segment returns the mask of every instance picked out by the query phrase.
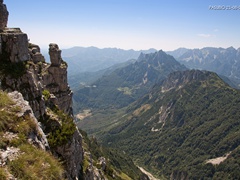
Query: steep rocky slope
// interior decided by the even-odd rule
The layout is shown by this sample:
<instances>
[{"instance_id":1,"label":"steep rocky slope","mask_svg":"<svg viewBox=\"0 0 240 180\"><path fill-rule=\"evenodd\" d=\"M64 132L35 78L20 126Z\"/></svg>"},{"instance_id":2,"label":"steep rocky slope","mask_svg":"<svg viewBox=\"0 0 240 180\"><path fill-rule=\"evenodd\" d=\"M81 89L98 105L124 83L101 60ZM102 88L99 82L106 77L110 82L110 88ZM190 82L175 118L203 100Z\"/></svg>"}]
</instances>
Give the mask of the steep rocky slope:
<instances>
[{"instance_id":1,"label":"steep rocky slope","mask_svg":"<svg viewBox=\"0 0 240 180\"><path fill-rule=\"evenodd\" d=\"M141 166L145 167L159 177L163 176L168 179L239 179L240 175L238 169L240 168L239 155L240 144L239 140L240 116L239 110L240 102L240 91L230 87L225 83L214 73L196 70L180 72L174 72L169 75L167 79L156 85L150 93L132 104L127 110L125 115L120 118L112 129L102 137L104 144L113 147L121 149L131 156Z\"/></svg>"}]
</instances>

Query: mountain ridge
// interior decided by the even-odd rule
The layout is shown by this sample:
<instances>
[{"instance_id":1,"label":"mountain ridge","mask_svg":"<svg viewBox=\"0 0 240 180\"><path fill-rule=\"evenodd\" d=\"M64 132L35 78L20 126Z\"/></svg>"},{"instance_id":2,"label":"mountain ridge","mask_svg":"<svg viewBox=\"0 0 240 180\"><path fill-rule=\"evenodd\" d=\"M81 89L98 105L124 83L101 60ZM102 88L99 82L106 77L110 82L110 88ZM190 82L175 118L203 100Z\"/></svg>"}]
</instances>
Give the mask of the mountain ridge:
<instances>
[{"instance_id":1,"label":"mountain ridge","mask_svg":"<svg viewBox=\"0 0 240 180\"><path fill-rule=\"evenodd\" d=\"M215 72L228 78L239 88L240 80L239 67L240 69L240 48L236 49L232 47L226 48L204 47L206 48L198 49L189 49L185 52L174 57L180 62L189 68L194 69L206 70ZM178 51L179 50L177 50L169 53L174 53Z\"/></svg>"}]
</instances>

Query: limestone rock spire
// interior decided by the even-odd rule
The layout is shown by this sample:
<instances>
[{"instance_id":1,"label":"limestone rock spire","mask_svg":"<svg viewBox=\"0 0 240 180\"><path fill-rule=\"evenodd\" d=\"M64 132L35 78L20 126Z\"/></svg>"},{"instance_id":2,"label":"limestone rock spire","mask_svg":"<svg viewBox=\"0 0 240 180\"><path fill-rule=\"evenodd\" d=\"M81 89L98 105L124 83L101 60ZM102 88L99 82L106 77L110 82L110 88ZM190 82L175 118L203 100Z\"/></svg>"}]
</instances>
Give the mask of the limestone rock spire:
<instances>
[{"instance_id":1,"label":"limestone rock spire","mask_svg":"<svg viewBox=\"0 0 240 180\"><path fill-rule=\"evenodd\" d=\"M55 66L60 66L62 62L61 54L61 50L59 48L57 44L52 43L50 44L49 45L49 52L51 64Z\"/></svg>"},{"instance_id":2,"label":"limestone rock spire","mask_svg":"<svg viewBox=\"0 0 240 180\"><path fill-rule=\"evenodd\" d=\"M5 4L3 4L3 0L0 0L0 31L1 31L7 27L8 18L9 12L8 14L7 8Z\"/></svg>"}]
</instances>

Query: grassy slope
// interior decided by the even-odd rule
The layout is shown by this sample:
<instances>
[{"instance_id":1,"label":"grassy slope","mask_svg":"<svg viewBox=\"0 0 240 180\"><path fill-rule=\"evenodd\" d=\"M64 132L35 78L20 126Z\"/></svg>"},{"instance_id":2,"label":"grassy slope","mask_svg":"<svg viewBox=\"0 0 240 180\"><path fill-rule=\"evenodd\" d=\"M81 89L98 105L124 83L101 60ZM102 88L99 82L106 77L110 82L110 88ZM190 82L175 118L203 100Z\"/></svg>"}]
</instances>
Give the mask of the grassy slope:
<instances>
[{"instance_id":1,"label":"grassy slope","mask_svg":"<svg viewBox=\"0 0 240 180\"><path fill-rule=\"evenodd\" d=\"M63 168L60 162L56 159L49 153L39 149L28 143L28 136L32 131L36 131L36 125L31 118L27 115L20 118L15 115L20 109L14 106L14 102L8 97L6 93L0 91L0 145L0 149L5 150L9 147L19 148L20 152L17 158L12 161L8 163L0 169L0 179L8 179L10 173L15 177L19 179L37 179L41 176L41 179L63 179ZM16 138L8 139L4 135L7 131L16 135Z\"/></svg>"}]
</instances>

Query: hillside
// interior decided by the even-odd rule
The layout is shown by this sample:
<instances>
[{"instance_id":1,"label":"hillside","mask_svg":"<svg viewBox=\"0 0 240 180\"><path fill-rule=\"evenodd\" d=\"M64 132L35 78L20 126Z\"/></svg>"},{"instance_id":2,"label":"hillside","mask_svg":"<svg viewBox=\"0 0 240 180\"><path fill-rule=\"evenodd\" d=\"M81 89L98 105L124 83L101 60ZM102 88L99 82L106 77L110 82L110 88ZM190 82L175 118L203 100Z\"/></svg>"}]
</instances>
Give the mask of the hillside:
<instances>
[{"instance_id":1,"label":"hillside","mask_svg":"<svg viewBox=\"0 0 240 180\"><path fill-rule=\"evenodd\" d=\"M151 92L128 107L126 114L117 120L116 126L102 136L102 140L105 145L123 150L129 155L133 157L134 161L159 177L164 177L168 179L238 179L240 176L239 172L240 162L238 158L240 154L240 136L239 132L240 126L240 115L239 111L240 101L240 92L230 87L226 84L214 73L196 70L177 72L171 73L167 79L156 85Z\"/></svg>"},{"instance_id":2,"label":"hillside","mask_svg":"<svg viewBox=\"0 0 240 180\"><path fill-rule=\"evenodd\" d=\"M227 49L221 48L215 48L205 47L207 48L197 49L179 49L169 53L171 54L181 63L185 65L187 67L191 69L196 69L212 71L217 73L220 75L226 76L228 78L235 84L235 86L239 88L240 80L240 49L236 49L232 47L226 48Z\"/></svg>"},{"instance_id":3,"label":"hillside","mask_svg":"<svg viewBox=\"0 0 240 180\"><path fill-rule=\"evenodd\" d=\"M126 106L148 92L155 83L163 79L170 73L174 71L181 70L185 70L186 68L175 60L172 56L168 55L162 51L157 52L148 54L141 54L136 62L130 64L124 67L116 69L111 73L102 77L95 82L89 87L85 87L75 92L74 99L77 104L77 110L90 109L112 109L121 108Z\"/></svg>"}]
</instances>

